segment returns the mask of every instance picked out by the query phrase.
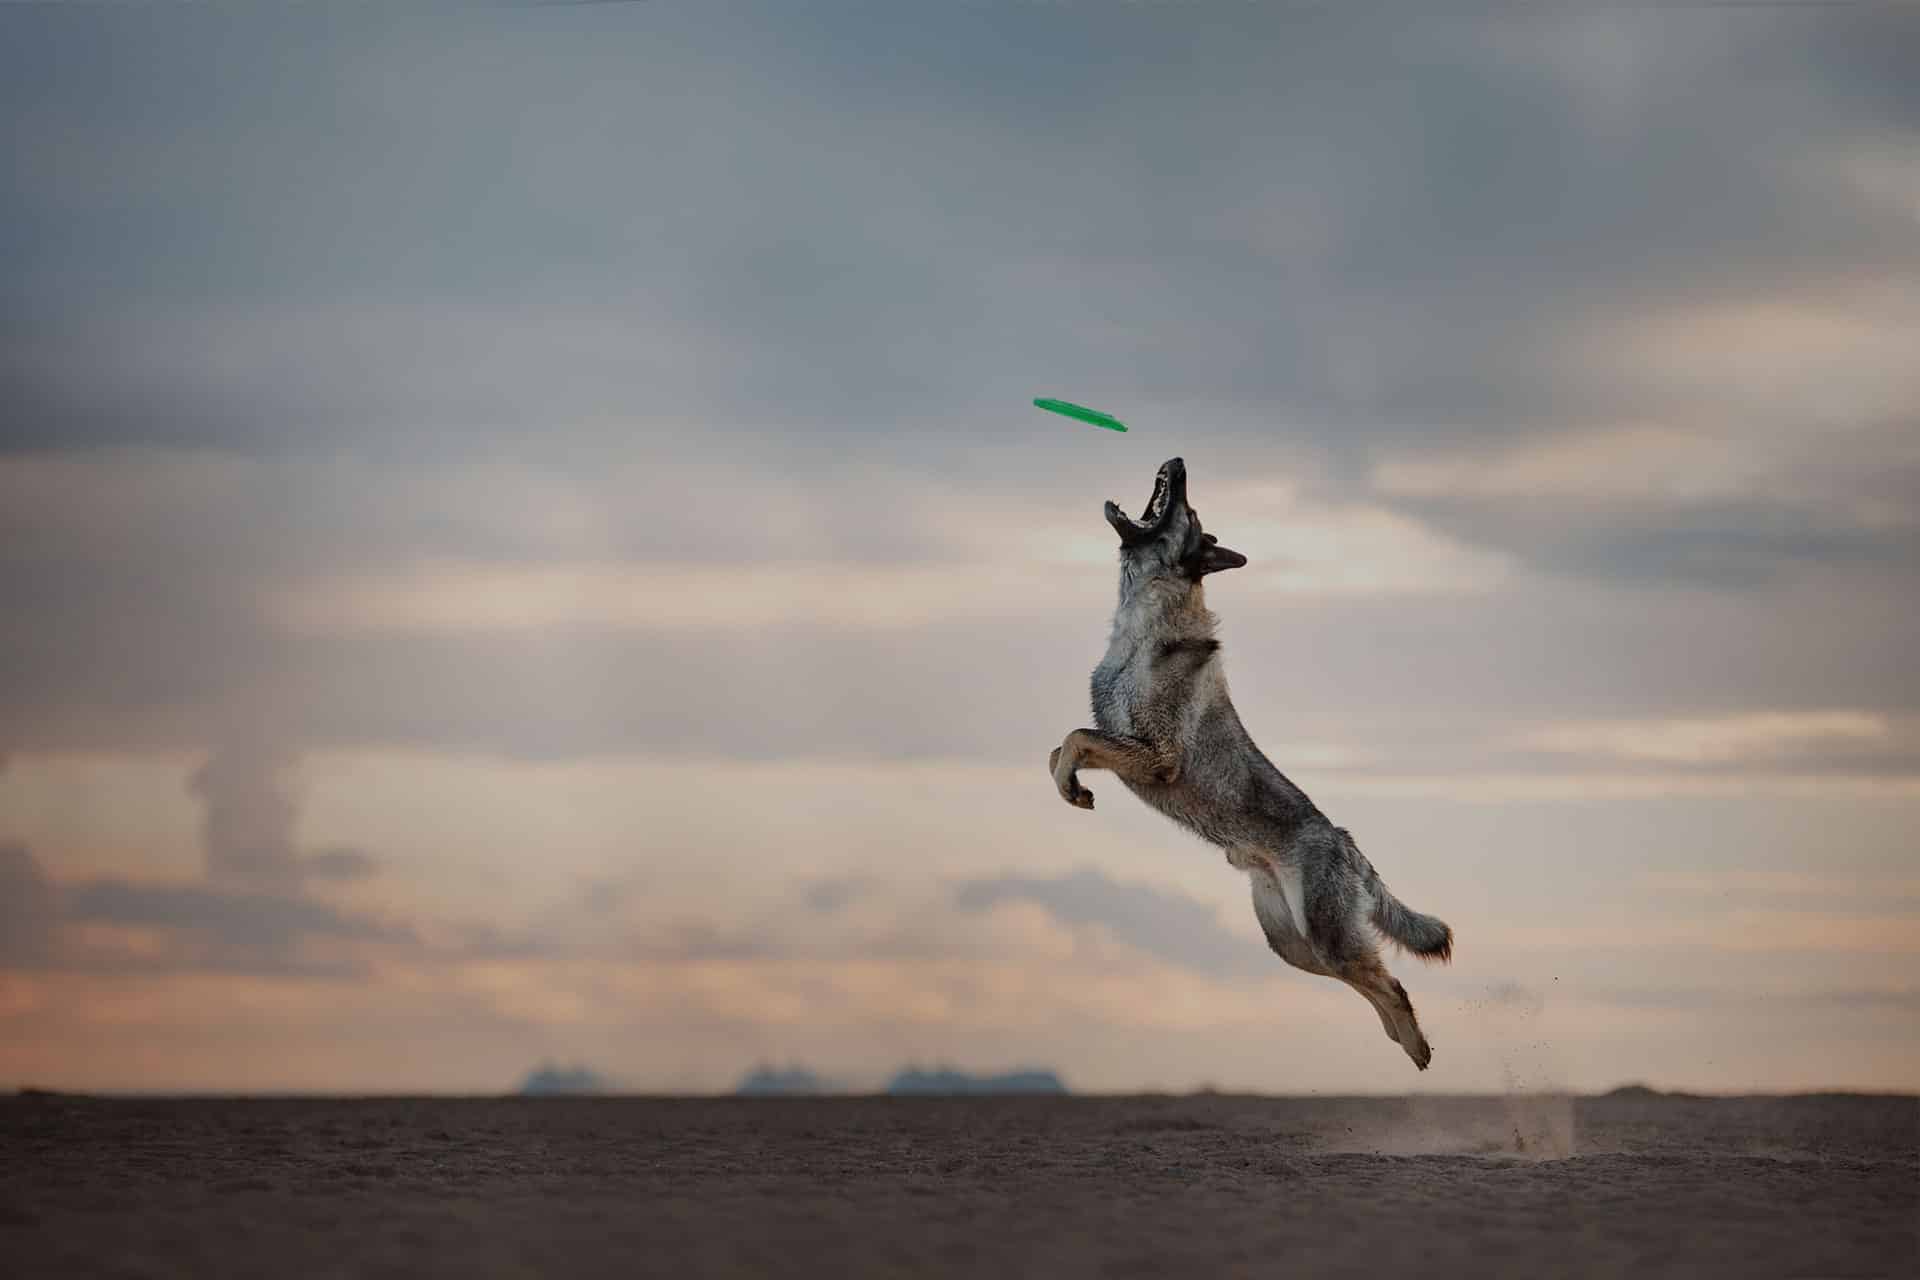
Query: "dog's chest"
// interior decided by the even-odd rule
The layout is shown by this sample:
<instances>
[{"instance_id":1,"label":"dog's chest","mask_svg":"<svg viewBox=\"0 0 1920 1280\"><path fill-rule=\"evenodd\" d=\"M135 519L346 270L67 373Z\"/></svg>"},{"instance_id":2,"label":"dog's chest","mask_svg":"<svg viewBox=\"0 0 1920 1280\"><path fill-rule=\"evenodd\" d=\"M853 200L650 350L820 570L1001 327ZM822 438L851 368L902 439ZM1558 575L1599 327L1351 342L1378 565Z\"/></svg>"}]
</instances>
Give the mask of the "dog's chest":
<instances>
[{"instance_id":1,"label":"dog's chest","mask_svg":"<svg viewBox=\"0 0 1920 1280\"><path fill-rule=\"evenodd\" d=\"M1136 729L1136 709L1144 704L1151 677L1151 665L1140 647L1116 642L1092 673L1090 685L1093 717L1098 728L1109 733L1132 734Z\"/></svg>"}]
</instances>

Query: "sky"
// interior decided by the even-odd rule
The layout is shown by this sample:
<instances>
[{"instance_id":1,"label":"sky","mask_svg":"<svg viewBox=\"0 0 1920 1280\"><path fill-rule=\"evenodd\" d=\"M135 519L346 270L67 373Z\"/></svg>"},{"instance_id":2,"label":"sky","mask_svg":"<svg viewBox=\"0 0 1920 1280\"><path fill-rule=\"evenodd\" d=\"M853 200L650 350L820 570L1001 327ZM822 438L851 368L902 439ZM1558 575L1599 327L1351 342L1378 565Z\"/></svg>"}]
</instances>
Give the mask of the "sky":
<instances>
[{"instance_id":1,"label":"sky","mask_svg":"<svg viewBox=\"0 0 1920 1280\"><path fill-rule=\"evenodd\" d=\"M725 1091L756 1063L799 1064L860 1088L909 1063L1052 1068L1080 1090L1364 1091L1920 1089L1920 77L1920 6L1535 3L1064 2L211 5L73 2L0 7L0 1085L131 1091L500 1092L542 1060L580 1062L636 1091ZM1264 948L1241 873L1096 773L1091 814L1061 803L1044 762L1087 710L1116 587L1106 497L1137 507L1175 454L1208 527L1252 562L1207 583L1237 708L1262 748L1358 843L1400 897L1454 926L1451 967L1395 959L1436 1052L1418 1075L1352 991L1285 967ZM1123 436L1037 412L1035 395L1094 404L1131 424Z\"/></svg>"}]
</instances>

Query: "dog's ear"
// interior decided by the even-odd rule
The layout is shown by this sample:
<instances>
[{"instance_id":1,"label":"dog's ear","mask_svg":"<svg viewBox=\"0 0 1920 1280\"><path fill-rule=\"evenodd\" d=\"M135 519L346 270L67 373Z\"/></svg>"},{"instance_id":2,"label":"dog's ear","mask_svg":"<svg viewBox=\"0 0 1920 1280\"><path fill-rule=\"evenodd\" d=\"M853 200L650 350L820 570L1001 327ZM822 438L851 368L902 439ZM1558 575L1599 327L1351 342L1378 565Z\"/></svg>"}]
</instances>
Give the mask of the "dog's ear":
<instances>
[{"instance_id":1,"label":"dog's ear","mask_svg":"<svg viewBox=\"0 0 1920 1280\"><path fill-rule=\"evenodd\" d=\"M1220 545L1213 534L1205 534L1204 545L1195 563L1194 572L1196 578L1216 572L1245 566L1249 562L1244 555Z\"/></svg>"}]
</instances>

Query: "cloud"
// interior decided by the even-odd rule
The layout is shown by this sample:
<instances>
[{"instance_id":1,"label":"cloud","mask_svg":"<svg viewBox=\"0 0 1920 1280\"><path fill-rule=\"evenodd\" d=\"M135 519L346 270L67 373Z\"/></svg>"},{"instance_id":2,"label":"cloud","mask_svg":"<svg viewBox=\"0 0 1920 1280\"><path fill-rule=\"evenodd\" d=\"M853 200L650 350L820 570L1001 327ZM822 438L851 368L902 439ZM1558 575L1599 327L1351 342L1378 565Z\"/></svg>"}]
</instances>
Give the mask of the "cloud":
<instances>
[{"instance_id":1,"label":"cloud","mask_svg":"<svg viewBox=\"0 0 1920 1280\"><path fill-rule=\"evenodd\" d=\"M1055 735L1098 651L1111 602L1112 566L1096 495L1139 488L1146 472L1114 462L1092 480L1054 479L1034 498L896 484L913 559L904 563L830 559L853 535L738 531L730 560L691 565L587 555L595 510L618 524L624 476L600 480L547 466L478 475L299 463L188 464L117 457L49 466L2 463L0 590L35 607L0 613L0 698L11 710L2 733L13 750L203 749L244 727L278 747L405 745L544 758L667 749L703 753L1009 757L1026 734ZM1459 763L1461 743L1502 735L1513 721L1659 716L1678 703L1721 715L1781 707L1897 708L1910 698L1907 652L1920 641L1920 617L1895 605L1901 569L1791 576L1736 593L1542 581L1516 554L1484 552L1373 507L1331 504L1306 485L1209 481L1200 473L1194 491L1212 526L1256 563L1209 584L1244 713L1352 759L1411 773ZM1646 530L1573 516L1567 503L1543 502L1525 525L1552 554L1594 554ZM299 869L290 833L228 838L221 854L283 879ZM516 486L537 495L538 510L502 519L487 559L425 554L479 535ZM661 508L669 524L693 519L703 502L696 487ZM821 492L822 506L857 505L863 476ZM783 535L808 559L764 559ZM283 508L291 534L263 522L264 507ZM292 601L299 626L276 626L273 612Z\"/></svg>"},{"instance_id":2,"label":"cloud","mask_svg":"<svg viewBox=\"0 0 1920 1280\"><path fill-rule=\"evenodd\" d=\"M60 885L50 879L32 852L20 844L0 844L0 969L110 973L214 972L299 975L359 972L359 951L368 945L413 948L419 942L411 927L290 895L225 889L201 884L95 879Z\"/></svg>"},{"instance_id":3,"label":"cloud","mask_svg":"<svg viewBox=\"0 0 1920 1280\"><path fill-rule=\"evenodd\" d=\"M337 444L462 450L477 438L597 445L715 423L702 452L749 440L817 473L851 442L912 457L957 421L1004 445L1031 434L1007 411L1045 378L1295 435L1363 463L1381 442L1528 434L1592 425L1648 408L1649 386L1581 360L1595 315L1732 312L1808 279L1895 279L1910 266L1914 227L1892 175L1920 107L1887 49L1900 47L1915 19L1880 7L1803 25L1752 15L1465 15L1303 14L1297 6L1240 7L1227 24L1172 5L1119 15L1016 5L954 5L921 23L875 12L804 24L773 6L649 15L646 41L607 41L597 23L540 24L489 11L320 23L300 14L223 15L222 38L250 52L217 87L199 75L205 16L122 22L87 32L88 74L42 75L60 26L20 17L3 77L27 139L0 214L28 244L6 356L15 448L136 441L269 451ZM384 92L308 110L341 82L382 84ZM228 104L277 91L293 106L263 119ZM725 146L690 146L685 120ZM140 278L143 308L116 281Z\"/></svg>"},{"instance_id":4,"label":"cloud","mask_svg":"<svg viewBox=\"0 0 1920 1280\"><path fill-rule=\"evenodd\" d=\"M66 915L74 921L95 921L195 935L219 947L253 951L271 951L308 936L368 942L402 942L411 936L407 929L348 912L308 899L262 893L234 891L196 885L139 884L116 880L99 880L72 886L67 892Z\"/></svg>"},{"instance_id":5,"label":"cloud","mask_svg":"<svg viewBox=\"0 0 1920 1280\"><path fill-rule=\"evenodd\" d=\"M1916 229L1900 174L1920 105L1898 60L1912 14L1397 16L1244 5L1222 24L1185 5L1091 13L1018 4L804 22L774 6L647 14L642 42L603 39L639 14L528 26L510 14L220 16L233 65L218 87L201 74L209 15L140 16L78 31L70 15L12 16L0 79L22 154L0 190L0 238L26 246L0 325L0 383L15 411L0 430L0 596L35 602L0 619L0 692L9 746L202 746L235 717L265 718L288 745L400 743L543 756L642 749L997 752L1055 672L1085 668L1066 620L1107 608L1097 497L1145 487L1139 441L1188 455L1209 521L1254 563L1216 588L1228 625L1324 714L1362 687L1410 715L1458 714L1477 738L1496 704L1530 718L1653 714L1679 690L1715 711L1899 702L1915 623L1890 611L1918 563L1911 423ZM1034 393L1057 390L1124 412L1137 433L1103 440L1035 420ZM265 118L232 110L249 92L292 105ZM383 86L318 111L339 83ZM1335 748L1380 757L1393 731ZM1022 653L983 663L1023 623Z\"/></svg>"},{"instance_id":6,"label":"cloud","mask_svg":"<svg viewBox=\"0 0 1920 1280\"><path fill-rule=\"evenodd\" d=\"M919 627L956 616L1031 615L1065 594L1071 599L1084 574L996 574L995 592L978 592L979 567L932 566L883 569L830 564L701 566L697 567L576 565L560 566L427 566L413 573L322 585L293 594L276 611L279 621L298 630L353 629L411 631L533 630L585 626L646 630L756 629L800 623L862 631Z\"/></svg>"},{"instance_id":7,"label":"cloud","mask_svg":"<svg viewBox=\"0 0 1920 1280\"><path fill-rule=\"evenodd\" d=\"M1689 766L1793 762L1824 754L1872 751L1893 741L1892 725L1884 714L1854 710L1787 712L1753 712L1727 716L1630 721L1571 722L1547 726L1521 735L1520 746L1553 753L1608 758L1632 762Z\"/></svg>"},{"instance_id":8,"label":"cloud","mask_svg":"<svg viewBox=\"0 0 1920 1280\"><path fill-rule=\"evenodd\" d=\"M593 627L648 631L750 630L799 625L858 631L912 629L962 619L1039 619L1070 610L1092 612L1106 604L1114 550L1098 535L1049 533L1050 511L1020 512L1028 554L954 560L955 547L937 560L905 565L786 561L695 565L573 562L565 564L425 563L289 585L269 605L271 620L291 631L481 632ZM1255 560L1240 581L1241 591L1276 596L1450 594L1491 590L1508 568L1505 556L1452 543L1405 518L1378 509L1296 510L1279 519L1244 518L1233 525L1233 543Z\"/></svg>"},{"instance_id":9,"label":"cloud","mask_svg":"<svg viewBox=\"0 0 1920 1280\"><path fill-rule=\"evenodd\" d=\"M954 904L964 911L981 912L1010 901L1036 904L1059 922L1071 926L1095 925L1129 946L1193 972L1217 977L1272 973L1274 963L1262 944L1238 937L1221 927L1214 909L1177 891L1116 881L1090 868L1055 877L1002 876L965 881L954 890Z\"/></svg>"},{"instance_id":10,"label":"cloud","mask_svg":"<svg viewBox=\"0 0 1920 1280\"><path fill-rule=\"evenodd\" d=\"M315 880L345 883L361 881L379 874L380 862L373 855L355 848L339 846L319 850L305 855L300 863L303 874Z\"/></svg>"},{"instance_id":11,"label":"cloud","mask_svg":"<svg viewBox=\"0 0 1920 1280\"><path fill-rule=\"evenodd\" d=\"M1644 872L1639 881L1656 893L1727 899L1751 899L1772 905L1818 906L1823 909L1846 907L1871 910L1905 906L1920 908L1920 878L1859 875L1849 871L1754 870L1743 868L1721 868L1713 871L1659 870Z\"/></svg>"},{"instance_id":12,"label":"cloud","mask_svg":"<svg viewBox=\"0 0 1920 1280\"><path fill-rule=\"evenodd\" d=\"M1650 587L1703 587L1730 592L1758 592L1822 570L1872 574L1890 583L1908 580L1920 553L1920 529L1904 499L1882 503L1851 498L1842 504L1748 498L1726 498L1570 501L1547 494L1485 500L1457 497L1405 498L1401 506L1457 542L1505 550L1537 569L1578 580Z\"/></svg>"},{"instance_id":13,"label":"cloud","mask_svg":"<svg viewBox=\"0 0 1920 1280\"><path fill-rule=\"evenodd\" d=\"M1764 1014L1785 1007L1808 1011L1863 1010L1903 1017L1920 1013L1920 987L1866 987L1803 989L1772 987L1761 990L1732 990L1721 987L1665 986L1643 987L1598 986L1581 988L1578 998L1583 1002L1637 1009L1671 1009L1723 1015L1733 1010Z\"/></svg>"},{"instance_id":14,"label":"cloud","mask_svg":"<svg viewBox=\"0 0 1920 1280\"><path fill-rule=\"evenodd\" d=\"M802 899L811 910L825 914L834 914L871 891L872 883L866 877L850 876L814 878L803 887Z\"/></svg>"},{"instance_id":15,"label":"cloud","mask_svg":"<svg viewBox=\"0 0 1920 1280\"><path fill-rule=\"evenodd\" d=\"M288 775L296 763L294 753L282 743L245 733L208 755L190 777L189 788L203 803L203 846L210 881L294 895L307 880L340 883L367 879L377 873L379 862L364 850L341 846L309 852L296 849L294 837L295 806Z\"/></svg>"},{"instance_id":16,"label":"cloud","mask_svg":"<svg viewBox=\"0 0 1920 1280\"><path fill-rule=\"evenodd\" d=\"M1920 955L1920 913L1854 913L1759 907L1738 909L1702 918L1635 919L1627 929L1611 925L1504 925L1486 940L1497 944L1545 949L1619 946L1629 935L1634 947L1717 950L1726 952L1774 955L1813 952L1886 956Z\"/></svg>"},{"instance_id":17,"label":"cloud","mask_svg":"<svg viewBox=\"0 0 1920 1280\"><path fill-rule=\"evenodd\" d=\"M1554 499L1603 499L1627 501L1667 498L1678 502L1734 496L1751 490L1770 463L1738 439L1650 424L1630 424L1615 429L1575 432L1494 448L1452 449L1442 454L1387 456L1373 467L1373 486L1389 498Z\"/></svg>"},{"instance_id":18,"label":"cloud","mask_svg":"<svg viewBox=\"0 0 1920 1280\"><path fill-rule=\"evenodd\" d=\"M644 518L628 515L623 494L643 477L546 466L471 470L113 455L87 460L0 460L12 545L50 550L0 567L0 584L36 598L38 608L0 616L0 640L15 656L0 674L18 741L38 746L181 746L251 734L266 747L231 746L231 821L258 829L221 836L221 864L284 879L298 869L290 834L274 818L273 788L286 785L265 755L313 742L487 744L514 754L591 753L679 741L690 748L884 750L955 753L955 740L1004 721L1004 707L1031 700L1005 683L1012 654L985 668L977 653L1012 627L1029 627L1028 646L1061 645L1060 670L1085 669L1084 642L1059 623L1109 612L1115 554L1092 489L1051 478L1036 496L855 471L805 502L786 500L772 528L745 522L724 548L701 466L660 465L650 483L666 491ZM1262 558L1232 585L1240 601L1308 602L1485 592L1500 576L1500 558L1455 547L1381 511L1335 506L1283 488L1233 485L1222 468L1212 493L1238 511L1234 545ZM703 559L662 561L643 535L649 520L696 532ZM781 491L764 475L729 473L730 499L752 506ZM887 707L931 700L942 708L911 733ZM1143 490L1151 470L1114 465L1115 480ZM668 691L651 687L648 673L673 668L689 676ZM614 711L628 697L648 701L642 716ZM928 685L929 668L949 671L953 682ZM464 541L477 553L450 558L445 549Z\"/></svg>"},{"instance_id":19,"label":"cloud","mask_svg":"<svg viewBox=\"0 0 1920 1280\"><path fill-rule=\"evenodd\" d=\"M0 842L0 968L38 969L54 960L57 943L56 923L59 906L56 889L31 851L19 843Z\"/></svg>"},{"instance_id":20,"label":"cloud","mask_svg":"<svg viewBox=\"0 0 1920 1280\"><path fill-rule=\"evenodd\" d=\"M97 876L56 886L24 844L0 844L0 964L97 972L190 971L272 974L338 974L358 972L367 945L416 947L420 940L410 927L315 900L304 892L312 881L342 886L376 873L379 862L363 850L337 844L308 853L294 846L295 807L287 776L294 760L290 750L255 734L237 734L190 773L187 788L201 801L204 883Z\"/></svg>"},{"instance_id":21,"label":"cloud","mask_svg":"<svg viewBox=\"0 0 1920 1280\"><path fill-rule=\"evenodd\" d=\"M282 888L296 886L300 877L300 862L292 843L294 808L281 777L291 762L285 748L272 743L243 740L211 754L190 778L189 788L203 802L203 838L207 875L214 881Z\"/></svg>"}]
</instances>

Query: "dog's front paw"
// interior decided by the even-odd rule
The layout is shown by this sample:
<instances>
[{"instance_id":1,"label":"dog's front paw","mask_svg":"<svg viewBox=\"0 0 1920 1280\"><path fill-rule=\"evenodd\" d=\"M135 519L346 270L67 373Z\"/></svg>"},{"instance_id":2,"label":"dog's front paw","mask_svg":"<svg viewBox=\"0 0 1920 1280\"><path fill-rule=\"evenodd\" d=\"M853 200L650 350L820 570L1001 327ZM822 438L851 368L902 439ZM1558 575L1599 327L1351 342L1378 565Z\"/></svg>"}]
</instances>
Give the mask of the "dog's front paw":
<instances>
[{"instance_id":1,"label":"dog's front paw","mask_svg":"<svg viewBox=\"0 0 1920 1280\"><path fill-rule=\"evenodd\" d=\"M1066 802L1080 808L1093 809L1093 795L1091 791L1081 786L1075 773L1070 771L1062 772L1059 767L1060 750L1056 749L1050 758L1053 780L1060 795Z\"/></svg>"},{"instance_id":2,"label":"dog's front paw","mask_svg":"<svg viewBox=\"0 0 1920 1280\"><path fill-rule=\"evenodd\" d=\"M1075 807L1091 810L1094 806L1093 793L1080 785L1076 775L1068 774L1063 777L1056 774L1056 786L1064 800Z\"/></svg>"},{"instance_id":3,"label":"dog's front paw","mask_svg":"<svg viewBox=\"0 0 1920 1280\"><path fill-rule=\"evenodd\" d=\"M1076 807L1091 810L1094 806L1092 792L1079 784L1076 773L1071 770L1061 771L1061 758L1064 744L1052 750L1049 757L1049 770L1063 799Z\"/></svg>"}]
</instances>

